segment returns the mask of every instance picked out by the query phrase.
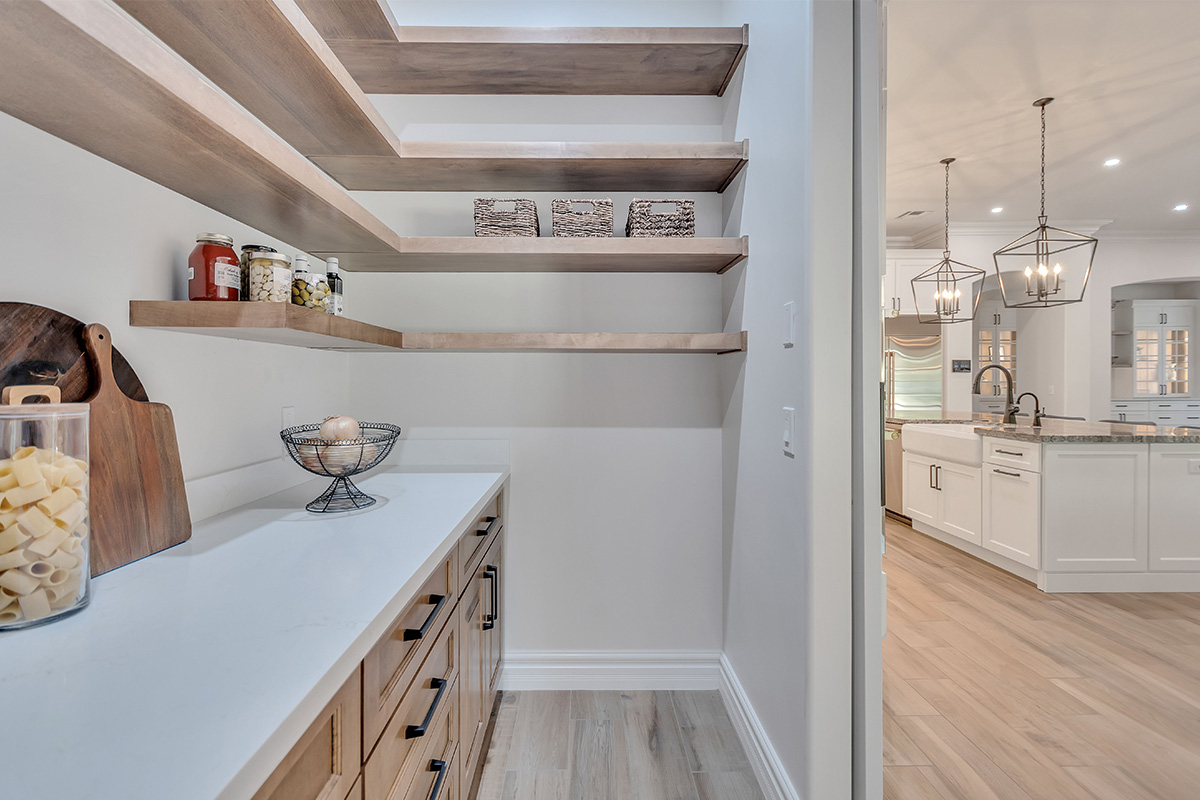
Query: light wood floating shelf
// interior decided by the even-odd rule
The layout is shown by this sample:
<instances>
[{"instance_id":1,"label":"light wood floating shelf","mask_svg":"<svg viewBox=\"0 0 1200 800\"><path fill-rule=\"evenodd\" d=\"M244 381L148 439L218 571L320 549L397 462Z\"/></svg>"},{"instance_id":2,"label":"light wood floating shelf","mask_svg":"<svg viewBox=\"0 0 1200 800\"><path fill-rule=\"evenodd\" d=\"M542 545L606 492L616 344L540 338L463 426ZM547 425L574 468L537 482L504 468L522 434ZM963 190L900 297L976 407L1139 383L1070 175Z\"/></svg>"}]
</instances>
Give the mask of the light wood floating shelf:
<instances>
[{"instance_id":1,"label":"light wood floating shelf","mask_svg":"<svg viewBox=\"0 0 1200 800\"><path fill-rule=\"evenodd\" d=\"M474 94L623 95L723 95L748 46L748 26L721 28L563 28L481 27L397 27L381 4L368 0L338 4L325 0L300 0L301 6L364 92L382 94Z\"/></svg>"},{"instance_id":2,"label":"light wood floating shelf","mask_svg":"<svg viewBox=\"0 0 1200 800\"><path fill-rule=\"evenodd\" d=\"M130 301L130 324L134 326L327 350L358 351L557 352L668 353L722 353L746 351L747 332L710 333L403 333L284 303L193 302L185 301Z\"/></svg>"},{"instance_id":3,"label":"light wood floating shelf","mask_svg":"<svg viewBox=\"0 0 1200 800\"><path fill-rule=\"evenodd\" d=\"M410 237L402 239L395 254L361 254L354 259L355 271L390 272L589 272L612 273L723 273L746 258L749 252L749 237L711 238L543 237ZM338 254L313 251L319 257Z\"/></svg>"},{"instance_id":4,"label":"light wood floating shelf","mask_svg":"<svg viewBox=\"0 0 1200 800\"><path fill-rule=\"evenodd\" d=\"M144 327L318 349L357 351L394 351L402 348L403 335L399 332L287 303L276 303L180 301L130 301L130 324L134 327Z\"/></svg>"},{"instance_id":5,"label":"light wood floating shelf","mask_svg":"<svg viewBox=\"0 0 1200 800\"><path fill-rule=\"evenodd\" d=\"M343 188L280 139L251 114L201 79L197 71L109 0L82 3L8 2L0 18L0 110L155 182L303 250L339 253L346 268L354 269L354 253L398 253L401 238L349 196Z\"/></svg>"},{"instance_id":6,"label":"light wood floating shelf","mask_svg":"<svg viewBox=\"0 0 1200 800\"><path fill-rule=\"evenodd\" d=\"M396 191L468 191L721 192L749 162L749 141L736 142L690 143L455 142L400 142L397 153L386 155L315 155L312 160L348 189Z\"/></svg>"}]
</instances>

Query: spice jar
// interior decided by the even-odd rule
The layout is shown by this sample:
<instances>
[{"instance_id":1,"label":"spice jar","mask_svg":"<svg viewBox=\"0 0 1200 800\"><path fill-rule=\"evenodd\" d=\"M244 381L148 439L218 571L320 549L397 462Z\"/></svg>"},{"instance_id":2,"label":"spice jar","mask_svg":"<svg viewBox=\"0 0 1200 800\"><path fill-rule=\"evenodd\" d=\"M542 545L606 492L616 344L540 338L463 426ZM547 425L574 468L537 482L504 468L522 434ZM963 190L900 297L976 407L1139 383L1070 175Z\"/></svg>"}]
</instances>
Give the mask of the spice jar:
<instances>
[{"instance_id":1,"label":"spice jar","mask_svg":"<svg viewBox=\"0 0 1200 800\"><path fill-rule=\"evenodd\" d=\"M324 275L309 273L307 257L301 254L296 256L291 295L291 300L293 304L316 309L325 313L329 291L328 283Z\"/></svg>"},{"instance_id":2,"label":"spice jar","mask_svg":"<svg viewBox=\"0 0 1200 800\"><path fill-rule=\"evenodd\" d=\"M239 301L241 281L238 255L233 249L232 237L211 233L201 233L196 236L196 245L188 259L188 300Z\"/></svg>"},{"instance_id":3,"label":"spice jar","mask_svg":"<svg viewBox=\"0 0 1200 800\"><path fill-rule=\"evenodd\" d=\"M338 258L330 257L326 260L327 280L329 291L326 308L327 313L336 316L344 316L344 282L340 275Z\"/></svg>"},{"instance_id":4,"label":"spice jar","mask_svg":"<svg viewBox=\"0 0 1200 800\"><path fill-rule=\"evenodd\" d=\"M250 300L249 276L250 272L249 266L251 254L256 251L271 253L277 252L275 249L264 245L242 245L241 250L240 264L241 290L240 296L242 300Z\"/></svg>"},{"instance_id":5,"label":"spice jar","mask_svg":"<svg viewBox=\"0 0 1200 800\"><path fill-rule=\"evenodd\" d=\"M280 253L264 251L253 251L249 258L249 279L250 285L249 300L264 302L288 302L290 298L292 275L289 257Z\"/></svg>"},{"instance_id":6,"label":"spice jar","mask_svg":"<svg viewBox=\"0 0 1200 800\"><path fill-rule=\"evenodd\" d=\"M0 631L39 625L79 611L89 600L89 406L85 403L61 403L61 392L55 386L15 386L4 389L0 407L0 542ZM50 403L21 404L26 397L44 396Z\"/></svg>"}]
</instances>

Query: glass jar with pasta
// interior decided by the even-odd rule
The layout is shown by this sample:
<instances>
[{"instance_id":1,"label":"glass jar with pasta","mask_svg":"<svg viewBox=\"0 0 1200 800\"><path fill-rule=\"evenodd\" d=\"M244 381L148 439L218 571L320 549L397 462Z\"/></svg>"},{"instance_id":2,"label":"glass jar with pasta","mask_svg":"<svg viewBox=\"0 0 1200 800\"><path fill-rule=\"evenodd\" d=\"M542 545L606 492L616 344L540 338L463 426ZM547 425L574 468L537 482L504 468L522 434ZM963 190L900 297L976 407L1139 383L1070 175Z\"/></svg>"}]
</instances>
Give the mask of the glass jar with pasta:
<instances>
[{"instance_id":1,"label":"glass jar with pasta","mask_svg":"<svg viewBox=\"0 0 1200 800\"><path fill-rule=\"evenodd\" d=\"M89 592L89 407L86 403L62 404L59 390L52 386L7 386L0 397L0 631L43 624L76 612L88 604ZM27 403L28 398L50 400L46 403Z\"/></svg>"}]
</instances>

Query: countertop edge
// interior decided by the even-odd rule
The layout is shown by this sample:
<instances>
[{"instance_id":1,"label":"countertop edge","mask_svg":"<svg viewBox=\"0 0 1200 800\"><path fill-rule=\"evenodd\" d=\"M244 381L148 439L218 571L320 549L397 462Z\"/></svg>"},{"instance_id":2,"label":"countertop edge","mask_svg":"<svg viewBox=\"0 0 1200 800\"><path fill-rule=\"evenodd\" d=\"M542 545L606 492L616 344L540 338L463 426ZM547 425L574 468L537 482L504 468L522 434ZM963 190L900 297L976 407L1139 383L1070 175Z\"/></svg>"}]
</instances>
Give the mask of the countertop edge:
<instances>
[{"instance_id":1,"label":"countertop edge","mask_svg":"<svg viewBox=\"0 0 1200 800\"><path fill-rule=\"evenodd\" d=\"M489 499L510 480L510 471L506 468L496 468L500 475L420 567L397 591L390 600L297 706L239 770L214 800L250 800L295 745L317 716L338 692L394 619L413 598L418 590L432 575L435 569L450 553L472 522L486 506ZM494 471L462 469L457 471ZM416 470L399 469L404 472Z\"/></svg>"}]
</instances>

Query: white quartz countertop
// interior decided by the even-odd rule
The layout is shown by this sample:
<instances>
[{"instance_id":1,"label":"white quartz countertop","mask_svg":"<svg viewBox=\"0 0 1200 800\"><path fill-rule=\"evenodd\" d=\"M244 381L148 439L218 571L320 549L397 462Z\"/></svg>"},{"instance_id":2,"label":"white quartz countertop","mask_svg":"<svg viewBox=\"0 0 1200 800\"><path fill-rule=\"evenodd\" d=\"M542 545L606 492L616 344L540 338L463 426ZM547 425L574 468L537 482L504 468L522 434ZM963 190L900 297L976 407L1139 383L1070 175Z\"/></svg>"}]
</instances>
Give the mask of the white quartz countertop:
<instances>
[{"instance_id":1,"label":"white quartz countertop","mask_svg":"<svg viewBox=\"0 0 1200 800\"><path fill-rule=\"evenodd\" d=\"M95 579L91 605L72 617L38 628L0 634L0 797L45 800L219 800L250 798L483 508L508 474L495 472L378 472L358 485L381 500L368 510L334 515L311 515L302 509L326 484L315 480L195 525L191 541Z\"/></svg>"}]
</instances>

